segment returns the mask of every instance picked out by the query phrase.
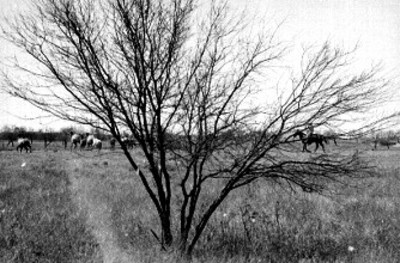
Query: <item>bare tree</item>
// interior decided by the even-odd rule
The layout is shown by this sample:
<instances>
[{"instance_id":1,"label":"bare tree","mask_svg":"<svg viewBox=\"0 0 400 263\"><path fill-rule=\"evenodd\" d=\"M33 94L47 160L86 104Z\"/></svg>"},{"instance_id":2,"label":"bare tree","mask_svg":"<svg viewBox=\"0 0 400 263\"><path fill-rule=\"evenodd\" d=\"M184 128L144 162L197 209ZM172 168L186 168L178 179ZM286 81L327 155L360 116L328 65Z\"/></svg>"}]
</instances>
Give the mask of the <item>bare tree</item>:
<instances>
[{"instance_id":1,"label":"bare tree","mask_svg":"<svg viewBox=\"0 0 400 263\"><path fill-rule=\"evenodd\" d=\"M24 127L18 128L20 127L12 127L4 126L1 131L1 135L2 139L7 141L7 147L11 144L12 147L14 147L14 141L17 141L19 132L20 133L24 133L25 132L25 128Z\"/></svg>"},{"instance_id":2,"label":"bare tree","mask_svg":"<svg viewBox=\"0 0 400 263\"><path fill-rule=\"evenodd\" d=\"M15 62L19 79L25 80L23 73L30 76L29 81L18 81L12 70L3 72L5 86L9 93L26 100L41 109L61 118L108 131L121 145L124 153L141 181L156 209L160 222L159 241L164 248L174 247L190 255L214 212L232 191L262 178L294 189L300 186L303 190L321 192L328 187L330 182L339 182L348 177L364 176L369 170L356 153L309 155L299 158L293 143L293 132L311 123L318 126L341 122L349 116L355 116L374 106L386 84L378 78L376 69L357 73L349 70L349 53L331 47L328 43L317 49L305 49L300 71L277 97L274 104L268 104L261 96L267 96L265 81L287 49L276 39L275 31L255 33L255 25L244 23L243 16L232 16L226 3L220 4L211 3L205 8L194 0L121 0L105 1L40 0L34 3L34 8L3 25L3 36L29 54L37 63L32 67ZM122 142L122 133L127 130L133 135L148 162L143 168ZM202 198L203 189L213 184L214 198ZM172 218L174 213L179 213L178 225L174 227ZM268 93L269 99L276 93Z\"/></svg>"}]
</instances>

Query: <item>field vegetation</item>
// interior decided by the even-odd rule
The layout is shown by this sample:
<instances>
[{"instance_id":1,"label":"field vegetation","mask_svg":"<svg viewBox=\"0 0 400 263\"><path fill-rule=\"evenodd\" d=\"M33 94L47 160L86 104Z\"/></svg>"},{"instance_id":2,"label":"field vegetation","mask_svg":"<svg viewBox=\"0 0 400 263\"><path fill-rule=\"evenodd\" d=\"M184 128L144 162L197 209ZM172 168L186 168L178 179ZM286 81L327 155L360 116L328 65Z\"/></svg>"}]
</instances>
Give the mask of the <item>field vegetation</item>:
<instances>
[{"instance_id":1,"label":"field vegetation","mask_svg":"<svg viewBox=\"0 0 400 263\"><path fill-rule=\"evenodd\" d=\"M52 153L39 152L35 154L21 155L16 152L2 151L0 161L0 262L88 262L95 261L100 256L97 241L86 226L85 213L79 213L71 198L68 175L62 163L63 159Z\"/></svg>"},{"instance_id":2,"label":"field vegetation","mask_svg":"<svg viewBox=\"0 0 400 263\"><path fill-rule=\"evenodd\" d=\"M299 189L288 190L285 186L261 179L232 193L212 217L191 258L181 257L178 253L160 249L159 242L153 233L158 233L159 224L157 214L137 176L120 150L111 151L106 150L99 154L90 151L72 152L56 148L46 151L38 149L31 154L19 154L15 151L0 151L0 262L7 262L400 262L400 166L397 161L400 157L400 150L395 146L390 149L379 147L372 152L373 146L354 142L339 142L339 146L328 145L328 153L361 150L363 158L375 165L375 172L372 176L332 186L324 195L304 192ZM207 185L202 198L210 198L219 182ZM181 201L177 197L173 199L173 209L178 209ZM301 153L299 144L299 158L306 158L309 153ZM141 167L145 169L147 165L142 157ZM178 214L173 212L173 220L178 220ZM133 154L137 156L141 153L134 148Z\"/></svg>"}]
</instances>

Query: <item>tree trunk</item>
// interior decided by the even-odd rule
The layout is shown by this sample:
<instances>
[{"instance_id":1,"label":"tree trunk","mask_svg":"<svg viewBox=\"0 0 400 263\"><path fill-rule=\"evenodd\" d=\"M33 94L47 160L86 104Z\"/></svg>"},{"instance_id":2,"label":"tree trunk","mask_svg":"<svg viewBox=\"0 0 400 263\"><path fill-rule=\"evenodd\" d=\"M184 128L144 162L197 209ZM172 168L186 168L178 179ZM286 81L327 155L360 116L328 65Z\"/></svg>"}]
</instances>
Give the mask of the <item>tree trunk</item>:
<instances>
[{"instance_id":1,"label":"tree trunk","mask_svg":"<svg viewBox=\"0 0 400 263\"><path fill-rule=\"evenodd\" d=\"M165 247L169 247L172 245L173 237L171 229L171 222L169 213L165 212L161 215L160 215L162 227L162 235L161 244L165 249Z\"/></svg>"}]
</instances>

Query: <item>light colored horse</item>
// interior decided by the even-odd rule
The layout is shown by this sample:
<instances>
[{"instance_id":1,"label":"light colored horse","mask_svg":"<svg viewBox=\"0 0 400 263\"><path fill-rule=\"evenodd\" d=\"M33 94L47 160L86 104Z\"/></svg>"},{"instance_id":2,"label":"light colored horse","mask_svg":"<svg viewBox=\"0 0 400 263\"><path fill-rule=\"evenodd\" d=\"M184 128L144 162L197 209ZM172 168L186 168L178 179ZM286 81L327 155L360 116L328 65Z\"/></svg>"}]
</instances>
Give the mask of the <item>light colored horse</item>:
<instances>
[{"instance_id":1,"label":"light colored horse","mask_svg":"<svg viewBox=\"0 0 400 263\"><path fill-rule=\"evenodd\" d=\"M81 140L81 135L79 134L74 134L71 130L71 152L72 150L72 149L76 149L80 144Z\"/></svg>"},{"instance_id":2,"label":"light colored horse","mask_svg":"<svg viewBox=\"0 0 400 263\"><path fill-rule=\"evenodd\" d=\"M92 147L98 150L99 152L102 148L102 141L96 138L93 138L93 140Z\"/></svg>"},{"instance_id":3,"label":"light colored horse","mask_svg":"<svg viewBox=\"0 0 400 263\"><path fill-rule=\"evenodd\" d=\"M88 148L89 148L93 146L93 141L94 143L95 136L88 133L86 133L86 143Z\"/></svg>"},{"instance_id":4,"label":"light colored horse","mask_svg":"<svg viewBox=\"0 0 400 263\"><path fill-rule=\"evenodd\" d=\"M27 138L20 138L22 137L18 138L17 142L17 146L16 148L18 152L22 152L23 149L25 149L27 153L28 151L31 152L31 143L29 139Z\"/></svg>"},{"instance_id":5,"label":"light colored horse","mask_svg":"<svg viewBox=\"0 0 400 263\"><path fill-rule=\"evenodd\" d=\"M86 143L88 148L93 149L93 148L98 149L99 152L102 148L102 141L97 138L93 135L89 135L87 132L86 137Z\"/></svg>"}]
</instances>

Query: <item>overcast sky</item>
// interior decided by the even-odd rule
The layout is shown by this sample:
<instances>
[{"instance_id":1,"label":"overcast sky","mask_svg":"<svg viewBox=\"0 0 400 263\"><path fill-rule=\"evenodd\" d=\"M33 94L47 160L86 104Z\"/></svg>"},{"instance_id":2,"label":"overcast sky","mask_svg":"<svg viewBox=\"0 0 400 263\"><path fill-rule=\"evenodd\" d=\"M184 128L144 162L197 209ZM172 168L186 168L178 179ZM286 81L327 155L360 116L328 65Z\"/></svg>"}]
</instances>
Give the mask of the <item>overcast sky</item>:
<instances>
[{"instance_id":1,"label":"overcast sky","mask_svg":"<svg viewBox=\"0 0 400 263\"><path fill-rule=\"evenodd\" d=\"M351 47L358 43L360 47L357 53L357 57L367 68L372 63L381 61L387 73L400 76L400 0L300 0L296 1L290 0L230 0L235 8L239 8L246 4L250 12L255 12L272 23L278 24L283 21L278 38L290 42L294 49L299 48L303 45L320 44L328 40L340 46ZM21 125L36 128L57 128L65 126L62 122L55 122L44 118L32 121L22 120L18 117L34 117L40 114L40 111L35 110L25 102L12 98L0 92L0 127L4 125ZM22 7L24 0L0 0L1 19ZM0 58L11 55L17 51L11 45L0 39ZM394 101L398 105L400 101Z\"/></svg>"}]
</instances>

